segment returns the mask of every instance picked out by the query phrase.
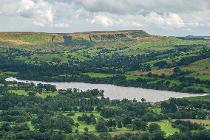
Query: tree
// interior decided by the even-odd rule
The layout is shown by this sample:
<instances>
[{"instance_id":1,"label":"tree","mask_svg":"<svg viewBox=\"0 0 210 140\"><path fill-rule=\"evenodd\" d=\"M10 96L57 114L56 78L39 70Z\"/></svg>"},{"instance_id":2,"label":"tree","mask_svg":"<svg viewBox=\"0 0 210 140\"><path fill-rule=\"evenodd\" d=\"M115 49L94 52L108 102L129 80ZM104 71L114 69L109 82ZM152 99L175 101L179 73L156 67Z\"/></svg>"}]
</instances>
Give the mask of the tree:
<instances>
[{"instance_id":1,"label":"tree","mask_svg":"<svg viewBox=\"0 0 210 140\"><path fill-rule=\"evenodd\" d=\"M160 61L154 64L156 66L159 68L163 68L167 67L168 64L167 61L163 60L164 61Z\"/></svg>"},{"instance_id":2,"label":"tree","mask_svg":"<svg viewBox=\"0 0 210 140\"><path fill-rule=\"evenodd\" d=\"M78 127L80 126L79 123L75 123L75 127L79 128Z\"/></svg>"},{"instance_id":3,"label":"tree","mask_svg":"<svg viewBox=\"0 0 210 140\"><path fill-rule=\"evenodd\" d=\"M145 100L147 99L143 98L142 97L141 102L145 103L147 101Z\"/></svg>"},{"instance_id":4,"label":"tree","mask_svg":"<svg viewBox=\"0 0 210 140\"><path fill-rule=\"evenodd\" d=\"M99 132L108 132L108 129L104 122L100 121L96 124L96 130Z\"/></svg>"},{"instance_id":5,"label":"tree","mask_svg":"<svg viewBox=\"0 0 210 140\"><path fill-rule=\"evenodd\" d=\"M139 119L134 119L132 122L133 129L136 130L146 130L147 124L147 123Z\"/></svg>"},{"instance_id":6,"label":"tree","mask_svg":"<svg viewBox=\"0 0 210 140\"><path fill-rule=\"evenodd\" d=\"M35 96L36 94L36 92L32 92L32 91L27 94L30 96Z\"/></svg>"},{"instance_id":7,"label":"tree","mask_svg":"<svg viewBox=\"0 0 210 140\"><path fill-rule=\"evenodd\" d=\"M84 130L86 133L90 130L86 127L85 126Z\"/></svg>"},{"instance_id":8,"label":"tree","mask_svg":"<svg viewBox=\"0 0 210 140\"><path fill-rule=\"evenodd\" d=\"M117 121L117 126L118 128L122 128L122 122L121 121Z\"/></svg>"},{"instance_id":9,"label":"tree","mask_svg":"<svg viewBox=\"0 0 210 140\"><path fill-rule=\"evenodd\" d=\"M54 62L58 64L60 64L61 60L60 58L52 58L52 62Z\"/></svg>"},{"instance_id":10,"label":"tree","mask_svg":"<svg viewBox=\"0 0 210 140\"><path fill-rule=\"evenodd\" d=\"M7 140L16 140L17 139L15 134L12 133L8 133L5 137L4 139Z\"/></svg>"},{"instance_id":11,"label":"tree","mask_svg":"<svg viewBox=\"0 0 210 140\"><path fill-rule=\"evenodd\" d=\"M116 127L116 121L112 119L109 119L106 123L108 127Z\"/></svg>"},{"instance_id":12,"label":"tree","mask_svg":"<svg viewBox=\"0 0 210 140\"><path fill-rule=\"evenodd\" d=\"M175 103L175 99L171 98L171 99L168 100L170 101L161 102L161 111L165 113L173 113L177 111L178 109L177 110L177 105Z\"/></svg>"},{"instance_id":13,"label":"tree","mask_svg":"<svg viewBox=\"0 0 210 140\"><path fill-rule=\"evenodd\" d=\"M5 122L3 123L2 124L2 125L0 129L2 131L6 131L6 132L11 130L11 127L9 123Z\"/></svg>"},{"instance_id":14,"label":"tree","mask_svg":"<svg viewBox=\"0 0 210 140\"><path fill-rule=\"evenodd\" d=\"M151 133L155 132L156 131L161 131L161 130L159 125L155 123L151 123L148 127L148 131Z\"/></svg>"}]
</instances>

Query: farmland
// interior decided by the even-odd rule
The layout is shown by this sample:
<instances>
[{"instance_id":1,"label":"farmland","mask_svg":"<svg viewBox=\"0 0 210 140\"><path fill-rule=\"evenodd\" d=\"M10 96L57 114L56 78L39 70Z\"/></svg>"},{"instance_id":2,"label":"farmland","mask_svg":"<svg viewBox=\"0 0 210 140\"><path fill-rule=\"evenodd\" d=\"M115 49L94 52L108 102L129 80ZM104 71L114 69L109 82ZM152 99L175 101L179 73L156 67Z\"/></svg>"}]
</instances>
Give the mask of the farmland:
<instances>
[{"instance_id":1,"label":"farmland","mask_svg":"<svg viewBox=\"0 0 210 140\"><path fill-rule=\"evenodd\" d=\"M155 36L147 33L141 30L129 30L127 31L91 32L64 34L32 33L0 33L1 38L0 47L0 52L1 62L0 67L2 71L16 73L15 76L24 79L29 79L49 81L75 81L95 83L96 81L100 83L106 83L125 86L130 86L148 88L162 90L168 90L195 93L206 93L210 92L209 82L210 72L209 62L210 52L210 41L205 39L193 40L183 38ZM36 76L38 72L40 76Z\"/></svg>"}]
</instances>

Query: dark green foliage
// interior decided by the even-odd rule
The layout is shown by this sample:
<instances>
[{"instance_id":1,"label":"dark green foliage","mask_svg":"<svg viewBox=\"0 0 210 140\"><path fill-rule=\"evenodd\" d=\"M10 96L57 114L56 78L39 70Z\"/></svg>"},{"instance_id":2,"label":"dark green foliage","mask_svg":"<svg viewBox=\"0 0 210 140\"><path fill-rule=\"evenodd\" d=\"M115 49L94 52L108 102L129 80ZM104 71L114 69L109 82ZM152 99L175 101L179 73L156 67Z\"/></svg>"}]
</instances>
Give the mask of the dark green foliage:
<instances>
[{"instance_id":1,"label":"dark green foliage","mask_svg":"<svg viewBox=\"0 0 210 140\"><path fill-rule=\"evenodd\" d=\"M96 117L92 114L89 116L85 114L81 115L83 116L78 116L77 120L80 121L82 121L88 124L95 124L96 122Z\"/></svg>"},{"instance_id":2,"label":"dark green foliage","mask_svg":"<svg viewBox=\"0 0 210 140\"><path fill-rule=\"evenodd\" d=\"M132 122L132 126L134 130L146 130L147 124L147 123L139 119L134 119Z\"/></svg>"},{"instance_id":3,"label":"dark green foliage","mask_svg":"<svg viewBox=\"0 0 210 140\"><path fill-rule=\"evenodd\" d=\"M104 121L99 121L96 125L96 130L99 132L107 132L108 131L108 127L106 126Z\"/></svg>"},{"instance_id":4,"label":"dark green foliage","mask_svg":"<svg viewBox=\"0 0 210 140\"><path fill-rule=\"evenodd\" d=\"M151 123L148 127L148 131L151 133L158 131L162 131L161 130L159 125L155 123Z\"/></svg>"},{"instance_id":5,"label":"dark green foliage","mask_svg":"<svg viewBox=\"0 0 210 140\"><path fill-rule=\"evenodd\" d=\"M65 116L61 115L55 116L56 117L51 117L47 115L43 115L45 116L41 116L36 119L33 120L33 122L34 126L42 132L47 131L49 129L54 129L63 130L63 131L71 133L72 131L72 126L74 125L74 121L71 119Z\"/></svg>"},{"instance_id":6,"label":"dark green foliage","mask_svg":"<svg viewBox=\"0 0 210 140\"><path fill-rule=\"evenodd\" d=\"M168 139L171 140L189 140L187 139L192 140L206 140L210 139L210 130L203 130L201 131L193 131L188 133L184 133L174 134L174 135L169 137Z\"/></svg>"},{"instance_id":7,"label":"dark green foliage","mask_svg":"<svg viewBox=\"0 0 210 140\"><path fill-rule=\"evenodd\" d=\"M5 139L64 139L78 140L83 139L99 140L104 139L120 139L165 140L178 138L182 139L186 136L190 137L194 137L194 135L201 135L198 133L203 133L204 126L189 122L181 121L174 121L173 126L178 128L183 132L166 138L165 135L157 124L152 123L149 126L147 122L163 120L171 118L177 119L188 118L206 118L210 114L204 110L209 106L201 104L203 103L189 101L185 99L171 99L160 104L162 112L156 113L150 109L153 108L160 108L156 105L152 105L146 102L139 102L133 99L132 101L125 99L121 101L117 100L110 100L103 97L103 91L96 90L80 91L77 89L72 89L55 91L56 89L48 85L39 85L10 82L6 82L5 86L0 92L0 110L1 108L0 117L1 124L0 127L0 138ZM38 89L48 89L47 93L54 92L58 92L58 96L48 96L44 98L36 95L35 93L39 91ZM110 134L118 132L115 130L121 128L131 130L139 133L133 133L127 134L123 133L119 135L110 136ZM16 90L18 89L25 90L29 95L21 96L7 91L10 90ZM94 134L88 126L90 124L95 125L96 131L99 132L99 136ZM83 129L83 133L79 130L80 122L87 124ZM77 113L75 112L84 113L75 120L71 119ZM100 117L90 114L94 111L101 115ZM209 134L206 134L202 137L207 138Z\"/></svg>"},{"instance_id":8,"label":"dark green foliage","mask_svg":"<svg viewBox=\"0 0 210 140\"><path fill-rule=\"evenodd\" d=\"M173 127L179 128L182 132L193 130L201 130L205 128L201 125L194 123L189 122L191 121L187 121L175 120L177 121L173 122Z\"/></svg>"}]
</instances>

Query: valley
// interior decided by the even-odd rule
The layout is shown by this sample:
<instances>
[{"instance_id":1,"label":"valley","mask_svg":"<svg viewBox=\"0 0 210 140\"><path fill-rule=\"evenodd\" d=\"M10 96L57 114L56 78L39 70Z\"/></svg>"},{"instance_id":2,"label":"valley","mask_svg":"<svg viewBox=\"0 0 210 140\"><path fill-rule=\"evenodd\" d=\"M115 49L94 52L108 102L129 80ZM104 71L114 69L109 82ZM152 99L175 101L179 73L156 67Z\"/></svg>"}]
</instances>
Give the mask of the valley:
<instances>
[{"instance_id":1,"label":"valley","mask_svg":"<svg viewBox=\"0 0 210 140\"><path fill-rule=\"evenodd\" d=\"M54 81L78 82L101 83L105 84L105 83L124 86L140 87L152 89L194 93L206 93L210 92L209 82L210 72L209 64L210 50L210 41L207 39L195 39L157 36L151 35L141 30L129 30L127 31L91 32L64 34L34 33L1 33L0 37L2 41L0 41L0 54L1 60L0 67L2 72L10 72L15 73L15 77L22 79L31 80Z\"/></svg>"},{"instance_id":2,"label":"valley","mask_svg":"<svg viewBox=\"0 0 210 140\"><path fill-rule=\"evenodd\" d=\"M152 35L142 30L127 30L123 31L106 31L71 33L46 33L20 32L0 33L0 139L35 139L44 140L48 139L69 140L120 140L124 139L153 140L181 140L185 138L196 140L201 138L208 139L210 132L209 122L210 114L210 40L207 38L162 36Z\"/></svg>"}]
</instances>

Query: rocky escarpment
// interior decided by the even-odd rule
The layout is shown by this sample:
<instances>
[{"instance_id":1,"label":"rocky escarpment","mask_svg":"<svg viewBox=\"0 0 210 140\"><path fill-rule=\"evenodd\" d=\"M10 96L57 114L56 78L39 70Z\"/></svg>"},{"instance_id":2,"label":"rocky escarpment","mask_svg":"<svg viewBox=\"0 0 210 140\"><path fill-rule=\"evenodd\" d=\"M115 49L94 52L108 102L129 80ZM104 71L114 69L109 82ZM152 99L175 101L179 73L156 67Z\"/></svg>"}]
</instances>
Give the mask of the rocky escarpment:
<instances>
[{"instance_id":1,"label":"rocky escarpment","mask_svg":"<svg viewBox=\"0 0 210 140\"><path fill-rule=\"evenodd\" d=\"M96 32L90 32L89 34L91 42L92 41L110 41L125 40L129 40L141 37L151 36L149 34L142 30L126 30L124 31L112 31Z\"/></svg>"},{"instance_id":2,"label":"rocky escarpment","mask_svg":"<svg viewBox=\"0 0 210 140\"><path fill-rule=\"evenodd\" d=\"M53 36L52 37L52 42L55 43L62 43L66 46L90 46L91 43L98 42L103 42L116 41L114 42L123 41L129 41L136 40L143 37L149 37L150 35L144 31L142 30L125 30L121 31L102 31L88 32L84 32L65 34L61 34Z\"/></svg>"}]
</instances>

